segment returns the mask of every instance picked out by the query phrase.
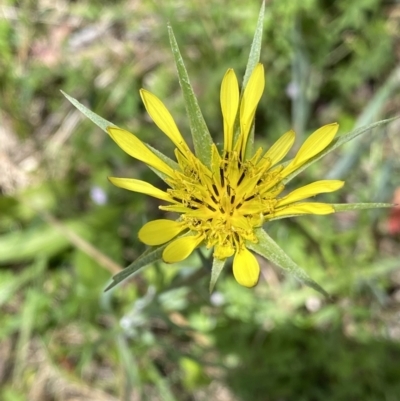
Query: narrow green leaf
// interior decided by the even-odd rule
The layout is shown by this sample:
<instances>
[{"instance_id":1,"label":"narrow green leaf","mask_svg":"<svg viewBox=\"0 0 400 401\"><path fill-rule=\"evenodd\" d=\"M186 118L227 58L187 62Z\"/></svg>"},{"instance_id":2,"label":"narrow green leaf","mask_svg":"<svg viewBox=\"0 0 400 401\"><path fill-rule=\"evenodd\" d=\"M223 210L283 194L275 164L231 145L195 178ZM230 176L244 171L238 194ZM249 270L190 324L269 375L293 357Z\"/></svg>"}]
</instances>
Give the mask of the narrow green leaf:
<instances>
[{"instance_id":1,"label":"narrow green leaf","mask_svg":"<svg viewBox=\"0 0 400 401\"><path fill-rule=\"evenodd\" d=\"M294 16L293 27L291 31L292 52L291 73L291 85L297 89L296 96L292 96L291 101L292 126L298 138L303 140L306 126L309 119L311 108L319 92L321 80L313 76L313 67L310 62L309 53L303 37L302 27L300 15Z\"/></svg>"},{"instance_id":2,"label":"narrow green leaf","mask_svg":"<svg viewBox=\"0 0 400 401\"><path fill-rule=\"evenodd\" d=\"M167 245L168 244L163 245L158 247L149 248L132 263L123 270L112 277L112 282L106 287L105 292L111 289L124 280L130 276L138 272L142 268L150 264L160 260L163 252Z\"/></svg>"},{"instance_id":3,"label":"narrow green leaf","mask_svg":"<svg viewBox=\"0 0 400 401\"><path fill-rule=\"evenodd\" d=\"M25 302L24 302L20 319L19 334L17 342L14 351L14 358L13 362L14 364L11 384L16 387L20 382L28 357L28 349L27 345L30 341L30 339L34 332L37 322L36 317L40 310L40 306L43 304L44 294L38 289L28 288L25 295Z\"/></svg>"},{"instance_id":4,"label":"narrow green leaf","mask_svg":"<svg viewBox=\"0 0 400 401\"><path fill-rule=\"evenodd\" d=\"M259 242L255 244L250 242L245 243L247 247L272 262L292 275L302 283L316 290L326 296L329 297L328 293L318 284L307 275L307 273L294 262L277 244L262 228L256 229L256 235L259 241Z\"/></svg>"},{"instance_id":5,"label":"narrow green leaf","mask_svg":"<svg viewBox=\"0 0 400 401\"><path fill-rule=\"evenodd\" d=\"M123 332L119 332L116 336L112 336L115 340L119 356L120 366L123 370L126 381L125 385L128 392L128 394L134 390L137 395L142 394L143 388L141 378L139 365L134 353L132 349L128 343L129 343L127 336Z\"/></svg>"},{"instance_id":6,"label":"narrow green leaf","mask_svg":"<svg viewBox=\"0 0 400 401\"><path fill-rule=\"evenodd\" d=\"M55 227L44 224L36 224L29 228L17 231L11 231L0 236L0 264L17 263L30 261L38 255L47 258L53 257L66 249L70 246L70 242L62 232ZM72 231L79 236L85 239L90 238L90 227L85 219L79 217L75 219L62 222L68 230Z\"/></svg>"},{"instance_id":7,"label":"narrow green leaf","mask_svg":"<svg viewBox=\"0 0 400 401\"><path fill-rule=\"evenodd\" d=\"M0 307L1 307L24 286L32 282L43 274L47 266L47 258L38 256L32 265L24 268L22 271L17 274L10 273L12 270L9 271L5 270L3 271L7 274L1 274L0 291Z\"/></svg>"},{"instance_id":8,"label":"narrow green leaf","mask_svg":"<svg viewBox=\"0 0 400 401\"><path fill-rule=\"evenodd\" d=\"M335 138L329 146L323 151L309 160L295 171L286 177L282 182L285 184L292 180L296 176L312 164L340 146L361 135L376 127L386 124L400 118L400 116L395 117L379 121L369 125L361 127L350 132L339 136ZM287 165L291 160L285 162L284 165Z\"/></svg>"},{"instance_id":9,"label":"narrow green leaf","mask_svg":"<svg viewBox=\"0 0 400 401\"><path fill-rule=\"evenodd\" d=\"M212 139L207 126L205 122L196 97L190 82L189 77L171 26L168 26L168 30L171 48L174 56L180 84L184 98L187 113L189 120L196 155L207 167L211 167L211 159Z\"/></svg>"},{"instance_id":10,"label":"narrow green leaf","mask_svg":"<svg viewBox=\"0 0 400 401\"><path fill-rule=\"evenodd\" d=\"M355 125L355 129L375 121L377 117L382 111L387 104L388 100L399 90L400 83L399 74L399 68L396 66L392 72L380 88L374 92L372 99L367 104L360 115L357 119ZM345 177L348 171L350 171L360 158L363 153L368 146L367 142L354 141L343 153L340 158L331 168L326 177L328 179L333 177L337 179L341 177Z\"/></svg>"},{"instance_id":11,"label":"narrow green leaf","mask_svg":"<svg viewBox=\"0 0 400 401\"><path fill-rule=\"evenodd\" d=\"M389 208L397 206L395 204L385 203L349 203L347 204L331 204L337 213L338 212L353 210L370 209L381 208Z\"/></svg>"},{"instance_id":12,"label":"narrow green leaf","mask_svg":"<svg viewBox=\"0 0 400 401\"><path fill-rule=\"evenodd\" d=\"M148 358L144 365L144 370L147 376L154 385L157 390L159 395L158 398L164 401L178 401L173 392L171 388L172 384L168 377L162 375L158 368L155 365L155 360Z\"/></svg>"},{"instance_id":13,"label":"narrow green leaf","mask_svg":"<svg viewBox=\"0 0 400 401\"><path fill-rule=\"evenodd\" d=\"M212 293L215 286L217 280L225 264L226 260L222 260L215 258L214 257L212 268L210 284L209 290L211 294Z\"/></svg>"}]
</instances>

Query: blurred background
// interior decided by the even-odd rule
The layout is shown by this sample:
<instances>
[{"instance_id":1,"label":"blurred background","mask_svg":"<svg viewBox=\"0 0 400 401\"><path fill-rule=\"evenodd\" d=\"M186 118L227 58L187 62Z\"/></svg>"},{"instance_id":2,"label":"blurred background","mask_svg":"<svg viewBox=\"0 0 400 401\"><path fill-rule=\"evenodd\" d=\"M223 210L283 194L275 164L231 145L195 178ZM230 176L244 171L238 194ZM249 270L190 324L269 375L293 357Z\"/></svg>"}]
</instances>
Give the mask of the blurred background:
<instances>
[{"instance_id":1,"label":"blurred background","mask_svg":"<svg viewBox=\"0 0 400 401\"><path fill-rule=\"evenodd\" d=\"M266 229L282 248L334 297L331 302L287 276L265 260L260 260L262 272L258 287L248 290L234 282L229 264L221 276L211 297L208 292L210 261L198 254L177 265L154 264L109 292L102 292L112 276L133 261L145 249L136 236L144 222L162 216L156 200L111 186L106 176L141 178L162 187L163 183L148 169L122 152L108 136L76 110L59 92L63 90L106 119L137 134L143 140L172 156L174 147L148 118L137 92L142 86L162 98L188 140L188 123L165 27L171 21L203 113L214 138L223 138L219 98L220 82L226 70L233 67L239 77L243 76L261 2L234 0L179 0L160 2L153 0L88 1L1 0L0 9L0 401L84 401L147 400L183 401L400 400L400 213L398 209L352 212L327 216L308 216L269 223ZM256 142L265 149L292 126L297 132L296 148L315 128L337 120L341 133L400 113L400 1L367 0L303 1L267 0L261 60L266 70L267 87L256 114ZM290 182L292 188L323 178L345 178L347 184L340 192L319 197L322 202L400 202L400 123L396 121L376 129L326 157Z\"/></svg>"}]
</instances>

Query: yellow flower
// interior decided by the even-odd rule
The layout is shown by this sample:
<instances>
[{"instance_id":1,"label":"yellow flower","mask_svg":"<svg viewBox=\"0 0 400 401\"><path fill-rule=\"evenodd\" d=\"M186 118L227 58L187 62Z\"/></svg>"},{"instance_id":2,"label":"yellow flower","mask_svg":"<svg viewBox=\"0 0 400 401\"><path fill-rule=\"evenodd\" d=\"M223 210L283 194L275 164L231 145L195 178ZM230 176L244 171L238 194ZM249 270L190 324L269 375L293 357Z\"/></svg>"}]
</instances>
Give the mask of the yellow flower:
<instances>
[{"instance_id":1,"label":"yellow flower","mask_svg":"<svg viewBox=\"0 0 400 401\"><path fill-rule=\"evenodd\" d=\"M334 208L329 204L303 201L318 194L335 191L342 187L345 182L336 180L325 180L314 182L282 196L284 179L326 148L332 142L338 129L337 123L326 125L317 130L306 140L290 163L280 164L291 148L295 139L295 133L291 130L285 133L265 154L260 147L250 158L246 158L249 135L253 125L256 108L264 90L264 68L259 64L254 68L241 99L237 79L233 70L229 69L223 78L220 98L224 130L224 146L221 152L212 144L211 166L204 165L189 148L164 104L154 95L142 88L140 93L147 111L159 129L165 133L175 145L176 166L163 159L131 133L115 127L108 127L107 131L117 144L127 153L156 170L169 186L166 190L161 190L146 182L134 179L110 177L110 181L116 186L155 197L166 202L160 209L180 214L177 220L164 219L151 221L143 226L139 232L139 239L146 244L154 246L168 243L162 255L164 261L170 263L182 261L190 255L194 249L204 244L214 250L214 256L218 261L233 256L233 273L239 284L248 287L254 286L258 280L260 269L256 258L247 248L249 244L258 242L255 230L270 220L306 214L316 214L320 215L334 213ZM236 136L235 130L237 118L239 122Z\"/></svg>"}]
</instances>

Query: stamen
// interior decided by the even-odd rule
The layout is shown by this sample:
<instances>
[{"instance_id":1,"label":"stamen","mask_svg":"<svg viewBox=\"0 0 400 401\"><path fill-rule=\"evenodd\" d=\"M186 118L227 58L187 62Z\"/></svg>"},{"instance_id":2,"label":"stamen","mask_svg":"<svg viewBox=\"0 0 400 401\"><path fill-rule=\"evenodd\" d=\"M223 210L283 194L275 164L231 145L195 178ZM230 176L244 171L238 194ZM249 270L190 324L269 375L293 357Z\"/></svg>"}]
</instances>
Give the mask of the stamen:
<instances>
[{"instance_id":1,"label":"stamen","mask_svg":"<svg viewBox=\"0 0 400 401\"><path fill-rule=\"evenodd\" d=\"M214 184L212 184L212 187L217 197L218 195L219 197L219 192L216 185Z\"/></svg>"},{"instance_id":2,"label":"stamen","mask_svg":"<svg viewBox=\"0 0 400 401\"><path fill-rule=\"evenodd\" d=\"M237 185L241 185L240 184L243 180L245 177L245 171L243 171L237 183Z\"/></svg>"},{"instance_id":3,"label":"stamen","mask_svg":"<svg viewBox=\"0 0 400 401\"><path fill-rule=\"evenodd\" d=\"M220 169L220 173L221 185L223 187L225 186L225 182L224 171L221 167Z\"/></svg>"}]
</instances>

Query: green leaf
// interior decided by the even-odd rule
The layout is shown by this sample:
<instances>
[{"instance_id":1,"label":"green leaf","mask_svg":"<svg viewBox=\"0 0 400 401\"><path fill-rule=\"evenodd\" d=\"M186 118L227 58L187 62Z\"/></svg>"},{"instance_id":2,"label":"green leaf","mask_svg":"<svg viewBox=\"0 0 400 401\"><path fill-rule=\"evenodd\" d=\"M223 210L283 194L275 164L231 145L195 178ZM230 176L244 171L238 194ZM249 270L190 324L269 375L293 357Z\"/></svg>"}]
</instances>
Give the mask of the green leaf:
<instances>
[{"instance_id":1,"label":"green leaf","mask_svg":"<svg viewBox=\"0 0 400 401\"><path fill-rule=\"evenodd\" d=\"M123 369L125 381L125 389L130 392L135 391L139 395L143 394L143 387L140 374L139 372L140 370L136 356L131 347L129 343L129 339L127 337L123 332L119 332L117 335L113 336L117 347L120 364L119 366ZM141 395L139 399L142 399Z\"/></svg>"},{"instance_id":2,"label":"green leaf","mask_svg":"<svg viewBox=\"0 0 400 401\"><path fill-rule=\"evenodd\" d=\"M156 367L154 359L149 358L144 364L144 368L142 367L143 371L146 372L146 375L155 386L159 394L159 398L165 401L178 401L173 392L171 388L172 387L172 383L169 378L161 373L158 367Z\"/></svg>"},{"instance_id":3,"label":"green leaf","mask_svg":"<svg viewBox=\"0 0 400 401\"><path fill-rule=\"evenodd\" d=\"M291 32L292 52L293 53L291 65L291 85L297 88L296 96L292 97L291 103L292 115L292 127L298 137L303 140L307 122L309 121L311 108L320 92L321 79L315 78L314 66L310 61L309 53L304 38L300 15L295 15Z\"/></svg>"},{"instance_id":4,"label":"green leaf","mask_svg":"<svg viewBox=\"0 0 400 401\"><path fill-rule=\"evenodd\" d=\"M115 126L116 125L106 120L87 108L78 101L64 92L62 91L60 92L80 111L93 122L104 131L107 133L107 127L111 126Z\"/></svg>"},{"instance_id":5,"label":"green leaf","mask_svg":"<svg viewBox=\"0 0 400 401\"><path fill-rule=\"evenodd\" d=\"M108 291L127 278L132 275L138 272L142 268L154 262L162 260L162 254L164 250L168 244L163 245L158 247L149 248L144 252L132 263L123 270L112 277L112 283L109 284L104 291Z\"/></svg>"},{"instance_id":6,"label":"green leaf","mask_svg":"<svg viewBox=\"0 0 400 401\"><path fill-rule=\"evenodd\" d=\"M211 294L215 286L217 280L225 264L226 258L225 260L221 260L216 258L214 258L212 268L211 278L209 290Z\"/></svg>"},{"instance_id":7,"label":"green leaf","mask_svg":"<svg viewBox=\"0 0 400 401\"><path fill-rule=\"evenodd\" d=\"M11 231L1 236L0 241L0 264L17 263L25 262L33 259L39 255L46 258L51 258L68 248L70 246L70 242L66 236L56 227L45 224L38 224L27 229L16 231ZM66 229L70 230L79 236L85 239L90 236L90 229L86 220L81 217L76 219L62 222Z\"/></svg>"},{"instance_id":8,"label":"green leaf","mask_svg":"<svg viewBox=\"0 0 400 401\"><path fill-rule=\"evenodd\" d=\"M328 293L318 284L307 275L307 273L294 262L277 244L262 228L258 228L255 232L259 242L255 244L247 241L246 246L250 249L272 262L292 275L302 283L316 290L325 296L329 297Z\"/></svg>"},{"instance_id":9,"label":"green leaf","mask_svg":"<svg viewBox=\"0 0 400 401\"><path fill-rule=\"evenodd\" d=\"M323 151L309 160L295 171L287 176L282 182L285 184L292 180L296 176L312 164L340 146L363 134L372 129L400 118L400 116L395 117L383 120L361 127L350 132L339 136L335 138L329 146ZM286 165L291 162L289 160L283 164Z\"/></svg>"},{"instance_id":10,"label":"green leaf","mask_svg":"<svg viewBox=\"0 0 400 401\"><path fill-rule=\"evenodd\" d=\"M389 208L397 206L395 204L385 203L349 203L347 204L331 204L337 213L338 212L353 210L370 209L381 208Z\"/></svg>"},{"instance_id":11,"label":"green leaf","mask_svg":"<svg viewBox=\"0 0 400 401\"><path fill-rule=\"evenodd\" d=\"M382 111L387 104L388 101L399 89L400 84L398 67L396 66L385 82L374 94L371 100L369 101L359 117L358 117L354 128L358 128L375 121L377 117ZM358 141L354 141L344 152L341 157L331 168L326 178L329 179L333 177L336 178L344 177L353 167L359 159L368 145L368 143L361 143Z\"/></svg>"},{"instance_id":12,"label":"green leaf","mask_svg":"<svg viewBox=\"0 0 400 401\"><path fill-rule=\"evenodd\" d=\"M25 267L22 271L17 274L11 274L12 270L6 270L2 271L0 285L0 307L1 307L24 286L35 281L39 277L43 274L47 266L47 260L45 257L37 256L35 260L31 266Z\"/></svg>"},{"instance_id":13,"label":"green leaf","mask_svg":"<svg viewBox=\"0 0 400 401\"><path fill-rule=\"evenodd\" d=\"M168 26L168 30L171 48L174 56L180 84L183 93L186 109L188 115L196 156L209 168L211 165L211 159L212 139L207 126L205 122L196 97L190 82L189 77L179 50L179 48L171 26Z\"/></svg>"}]
</instances>

